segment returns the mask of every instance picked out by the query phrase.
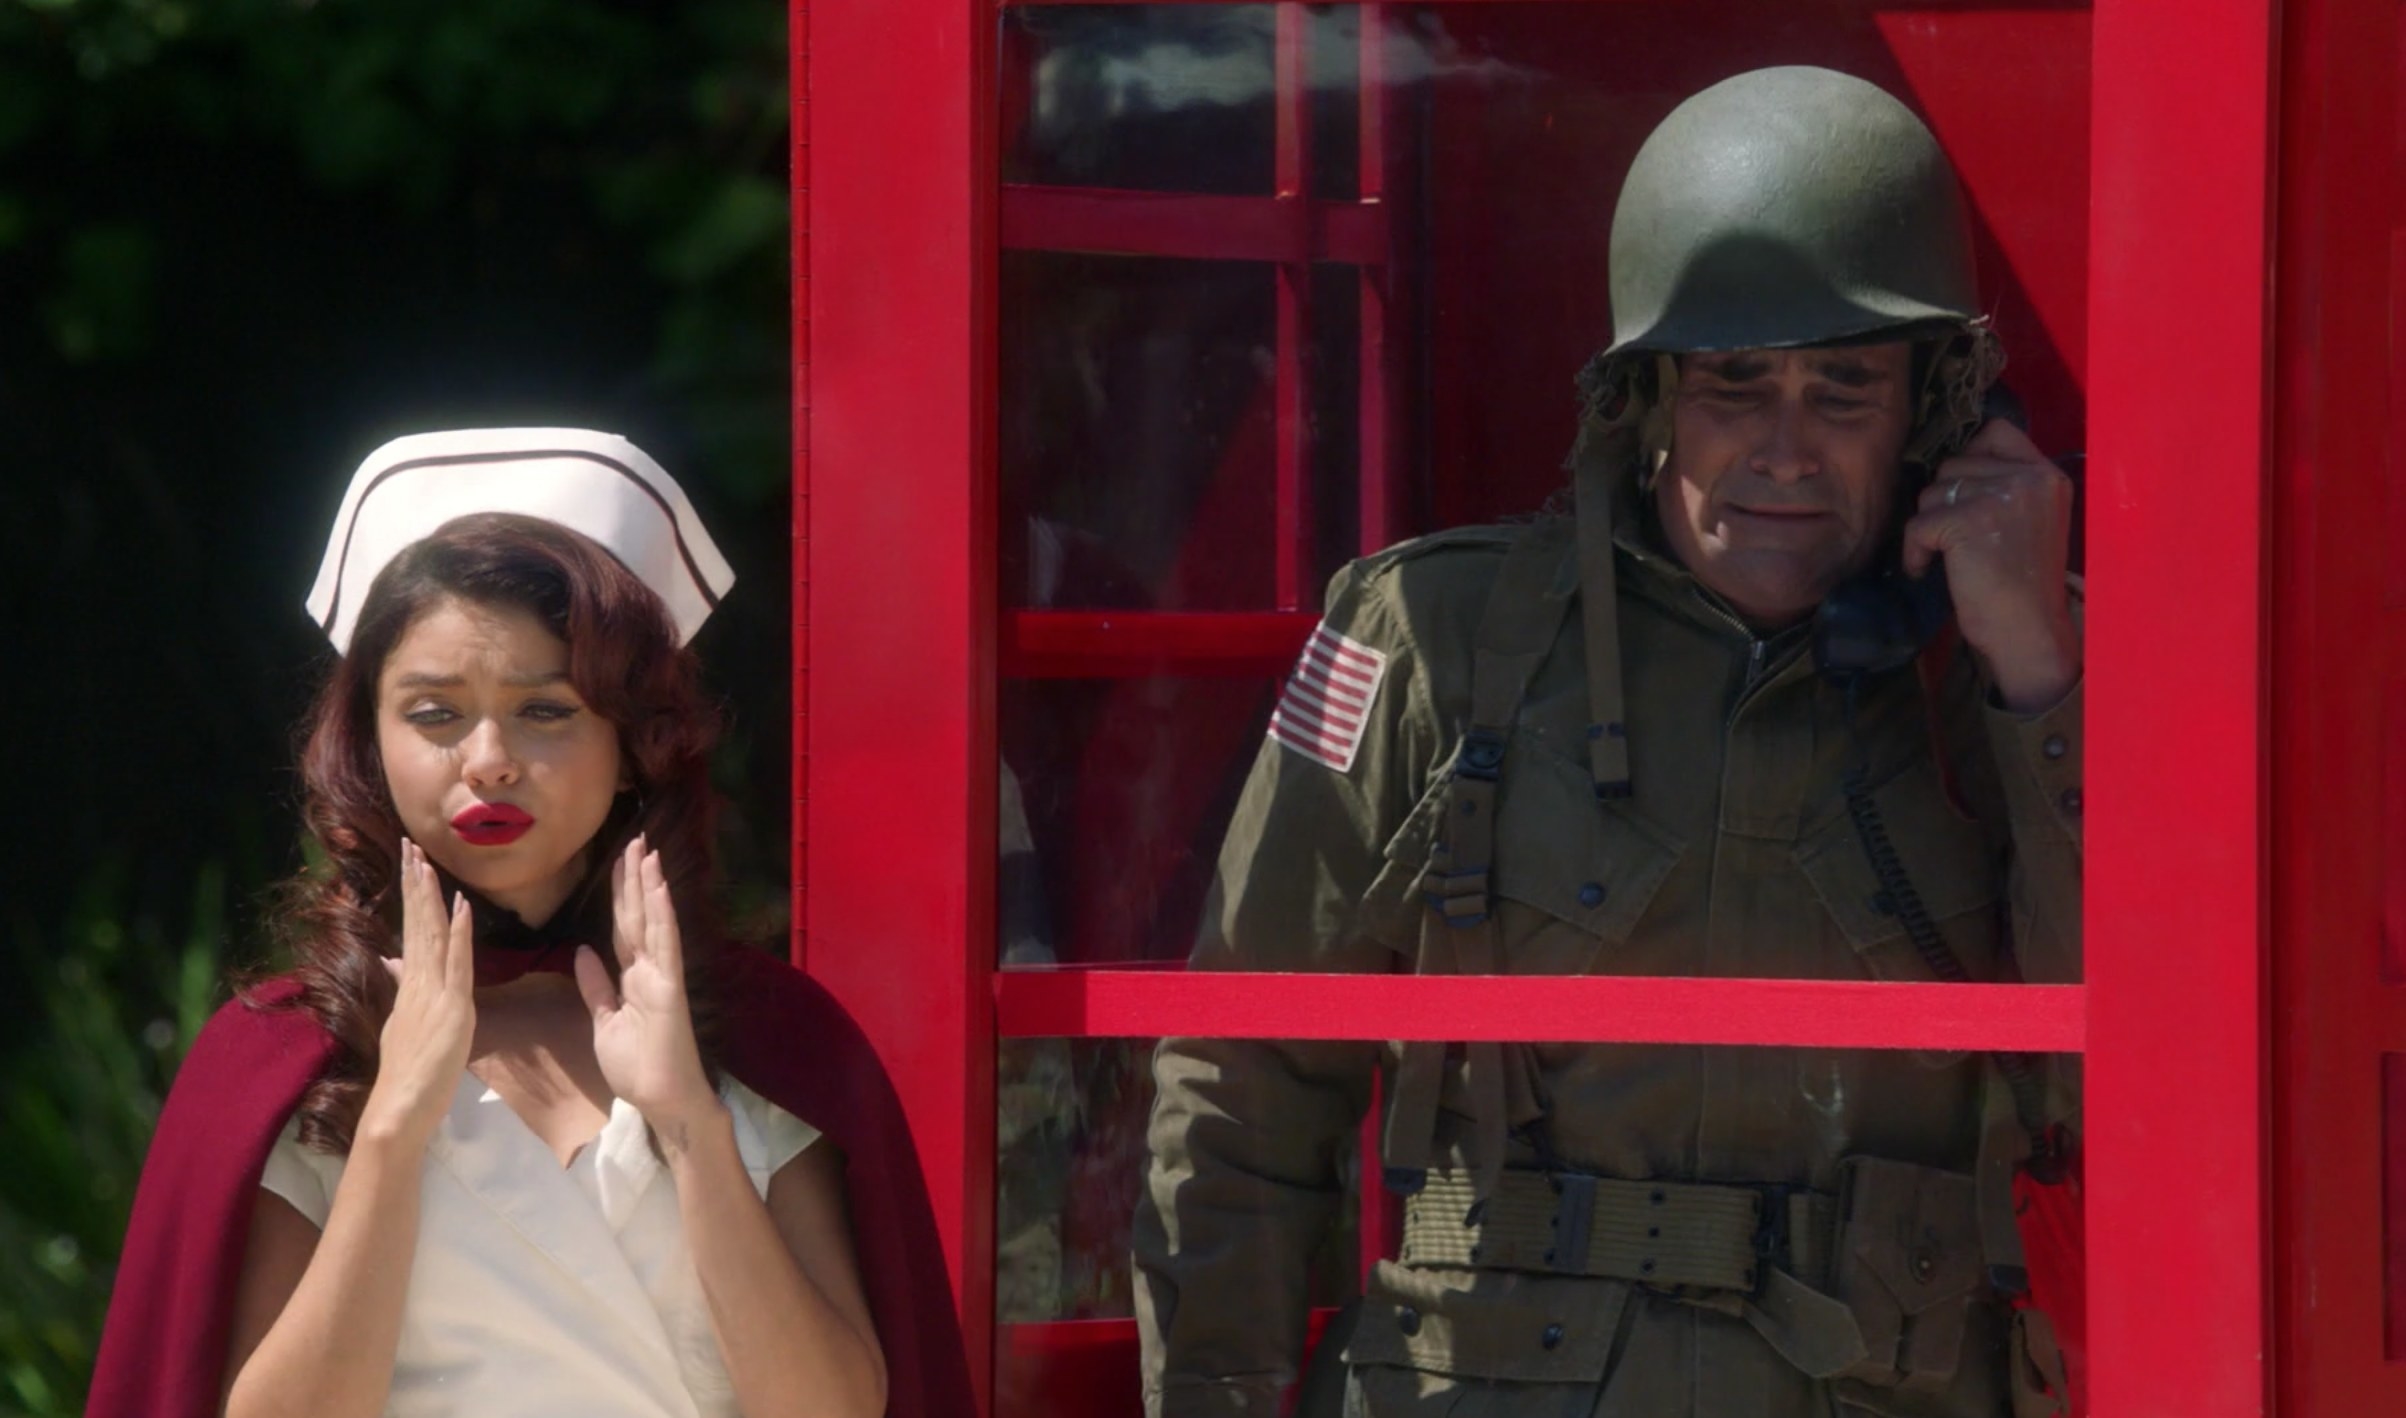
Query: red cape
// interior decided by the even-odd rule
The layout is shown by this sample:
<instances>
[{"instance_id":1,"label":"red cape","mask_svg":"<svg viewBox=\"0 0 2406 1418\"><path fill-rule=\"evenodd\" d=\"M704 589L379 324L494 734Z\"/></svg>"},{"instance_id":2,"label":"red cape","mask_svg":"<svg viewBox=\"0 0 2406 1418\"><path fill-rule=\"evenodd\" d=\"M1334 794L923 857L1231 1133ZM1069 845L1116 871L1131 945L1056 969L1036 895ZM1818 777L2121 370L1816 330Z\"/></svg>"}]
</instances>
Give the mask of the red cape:
<instances>
[{"instance_id":1,"label":"red cape","mask_svg":"<svg viewBox=\"0 0 2406 1418\"><path fill-rule=\"evenodd\" d=\"M256 1008L237 1001L222 1008L202 1032L176 1078L147 1157L102 1337L86 1418L212 1418L218 1412L232 1308L255 1197L267 1154L309 1083L334 1052L332 1042L306 1012ZM769 956L730 948L726 954L726 1071L770 1101L817 1127L845 1153L848 1198L859 1264L886 1357L893 1418L972 1418L975 1405L934 1216L903 1114L870 1044L838 1003L816 983ZM287 980L256 992L263 1004L286 1004L298 991Z\"/></svg>"}]
</instances>

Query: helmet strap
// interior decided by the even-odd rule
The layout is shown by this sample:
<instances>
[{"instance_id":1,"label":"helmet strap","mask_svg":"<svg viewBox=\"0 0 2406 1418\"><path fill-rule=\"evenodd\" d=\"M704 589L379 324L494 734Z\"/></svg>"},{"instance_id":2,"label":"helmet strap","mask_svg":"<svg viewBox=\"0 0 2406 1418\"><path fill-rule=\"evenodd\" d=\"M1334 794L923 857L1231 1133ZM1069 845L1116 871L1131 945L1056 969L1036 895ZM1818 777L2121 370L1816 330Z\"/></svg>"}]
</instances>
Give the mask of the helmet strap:
<instances>
[{"instance_id":1,"label":"helmet strap","mask_svg":"<svg viewBox=\"0 0 2406 1418\"><path fill-rule=\"evenodd\" d=\"M1680 378L1678 357L1667 352L1652 356L1653 382L1639 426L1639 491L1650 494L1671 453L1675 415L1675 404Z\"/></svg>"}]
</instances>

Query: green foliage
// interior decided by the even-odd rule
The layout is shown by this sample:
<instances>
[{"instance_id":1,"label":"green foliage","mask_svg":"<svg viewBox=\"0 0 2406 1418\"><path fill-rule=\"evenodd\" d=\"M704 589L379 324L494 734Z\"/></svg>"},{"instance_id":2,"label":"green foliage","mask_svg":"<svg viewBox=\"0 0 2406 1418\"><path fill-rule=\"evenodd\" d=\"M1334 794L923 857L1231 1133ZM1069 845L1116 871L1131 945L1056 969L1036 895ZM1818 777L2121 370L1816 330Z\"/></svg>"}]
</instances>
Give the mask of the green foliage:
<instances>
[{"instance_id":1,"label":"green foliage","mask_svg":"<svg viewBox=\"0 0 2406 1418\"><path fill-rule=\"evenodd\" d=\"M79 364L138 351L147 343L147 315L155 256L152 234L136 225L111 222L82 226L65 235L58 286L45 310L53 342L66 361Z\"/></svg>"},{"instance_id":2,"label":"green foliage","mask_svg":"<svg viewBox=\"0 0 2406 1418\"><path fill-rule=\"evenodd\" d=\"M572 180L585 194L591 221L639 242L666 294L652 377L674 396L712 394L714 417L698 422L706 456L736 459L729 486L749 497L776 483L783 450L786 68L783 6L767 0L600 5L574 0L0 0L0 258L14 252L40 264L49 337L59 358L75 363L134 359L149 349L155 249L178 237L131 192L86 197L11 173L14 154L72 155L101 171L159 139L282 151L319 190L367 197L420 218L474 203L479 189L532 174Z\"/></svg>"},{"instance_id":3,"label":"green foliage","mask_svg":"<svg viewBox=\"0 0 2406 1418\"><path fill-rule=\"evenodd\" d=\"M22 957L52 962L36 979L39 1010L34 1028L0 1058L0 1113L11 1141L11 1165L0 1169L0 1411L62 1416L80 1411L136 1180L169 1080L219 998L227 915L225 871L214 865L202 871L183 919L171 921L129 912L124 870L105 870L86 882L65 922L46 932L20 922L14 945Z\"/></svg>"}]
</instances>

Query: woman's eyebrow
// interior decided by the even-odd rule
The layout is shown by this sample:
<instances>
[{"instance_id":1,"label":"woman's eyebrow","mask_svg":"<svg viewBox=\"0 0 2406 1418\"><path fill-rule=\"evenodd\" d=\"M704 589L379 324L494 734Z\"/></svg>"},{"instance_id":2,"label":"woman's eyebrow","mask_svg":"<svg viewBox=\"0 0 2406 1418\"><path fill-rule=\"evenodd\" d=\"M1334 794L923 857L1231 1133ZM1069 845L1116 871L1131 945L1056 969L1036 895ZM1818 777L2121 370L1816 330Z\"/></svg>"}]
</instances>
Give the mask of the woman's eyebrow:
<instances>
[{"instance_id":1,"label":"woman's eyebrow","mask_svg":"<svg viewBox=\"0 0 2406 1418\"><path fill-rule=\"evenodd\" d=\"M437 674L426 672L409 672L401 675L393 682L396 690L461 688L466 684L465 677L455 674ZM506 677L502 683L511 688L539 688L570 681L570 675L564 668Z\"/></svg>"}]
</instances>

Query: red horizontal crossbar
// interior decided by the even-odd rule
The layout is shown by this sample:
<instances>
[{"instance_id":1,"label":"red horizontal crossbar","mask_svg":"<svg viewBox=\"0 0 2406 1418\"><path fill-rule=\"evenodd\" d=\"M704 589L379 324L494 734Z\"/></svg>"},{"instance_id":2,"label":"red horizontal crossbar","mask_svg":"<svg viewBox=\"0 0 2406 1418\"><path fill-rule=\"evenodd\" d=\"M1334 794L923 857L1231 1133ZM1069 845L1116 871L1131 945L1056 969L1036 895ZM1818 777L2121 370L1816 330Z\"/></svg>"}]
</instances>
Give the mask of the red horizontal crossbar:
<instances>
[{"instance_id":1,"label":"red horizontal crossbar","mask_svg":"<svg viewBox=\"0 0 2406 1418\"><path fill-rule=\"evenodd\" d=\"M1000 210L1000 243L1005 250L1050 251L1298 264L1312 261L1375 267L1388 261L1387 209L1379 202L1304 201L1270 196L1232 196L1013 184L1003 186Z\"/></svg>"},{"instance_id":2,"label":"red horizontal crossbar","mask_svg":"<svg viewBox=\"0 0 2406 1418\"><path fill-rule=\"evenodd\" d=\"M1005 971L995 975L999 1034L1004 1037L1157 1037L1168 1034L1239 1038L1723 1044L1814 1047L2081 1052L2085 1042L2085 998L2080 986L1900 984L1852 981L1752 980L1607 976L1392 976L1074 969Z\"/></svg>"},{"instance_id":3,"label":"red horizontal crossbar","mask_svg":"<svg viewBox=\"0 0 2406 1418\"><path fill-rule=\"evenodd\" d=\"M1119 677L1156 673L1192 676L1283 676L1292 666L1317 621L1309 612L1111 612L1013 611L1004 614L999 662L1004 677L1028 679Z\"/></svg>"}]
</instances>

